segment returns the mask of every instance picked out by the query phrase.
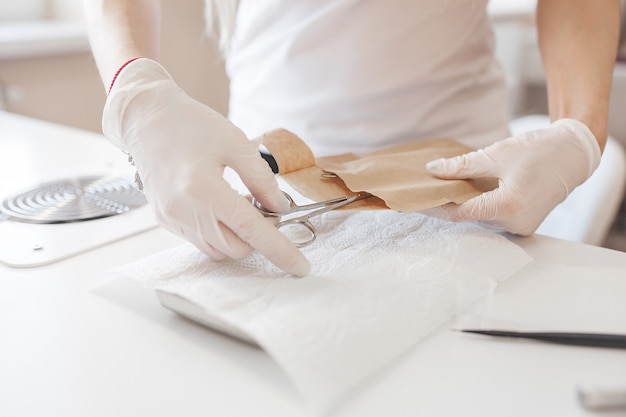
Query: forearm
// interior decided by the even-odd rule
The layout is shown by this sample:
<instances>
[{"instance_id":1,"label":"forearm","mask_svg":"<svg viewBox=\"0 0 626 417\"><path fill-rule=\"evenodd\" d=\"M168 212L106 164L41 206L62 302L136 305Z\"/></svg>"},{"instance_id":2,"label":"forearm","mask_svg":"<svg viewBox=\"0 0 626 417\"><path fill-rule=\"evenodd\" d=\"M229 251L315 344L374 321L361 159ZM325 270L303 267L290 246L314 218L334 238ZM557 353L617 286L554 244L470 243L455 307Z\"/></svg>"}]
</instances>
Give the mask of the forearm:
<instances>
[{"instance_id":1,"label":"forearm","mask_svg":"<svg viewBox=\"0 0 626 417\"><path fill-rule=\"evenodd\" d=\"M124 62L139 56L158 59L159 48L160 5L158 0L83 0L90 44L97 66L105 88L108 88L115 73Z\"/></svg>"},{"instance_id":2,"label":"forearm","mask_svg":"<svg viewBox=\"0 0 626 417\"><path fill-rule=\"evenodd\" d=\"M552 119L571 118L576 119L586 124L594 134L601 148L605 145L607 133L609 96L619 34L619 0L539 0L537 8L537 20L540 48L546 74L550 115Z\"/></svg>"}]
</instances>

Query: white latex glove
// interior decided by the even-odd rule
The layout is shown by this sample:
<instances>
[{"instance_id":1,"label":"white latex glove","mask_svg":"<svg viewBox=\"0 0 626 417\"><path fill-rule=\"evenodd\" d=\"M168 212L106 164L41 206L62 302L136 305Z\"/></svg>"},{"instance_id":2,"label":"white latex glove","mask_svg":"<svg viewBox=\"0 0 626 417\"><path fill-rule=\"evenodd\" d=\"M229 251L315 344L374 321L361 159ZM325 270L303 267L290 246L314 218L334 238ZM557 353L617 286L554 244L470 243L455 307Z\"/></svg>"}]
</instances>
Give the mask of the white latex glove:
<instances>
[{"instance_id":1,"label":"white latex glove","mask_svg":"<svg viewBox=\"0 0 626 417\"><path fill-rule=\"evenodd\" d=\"M309 273L309 263L300 251L267 219L262 216L245 197L237 193L223 178L224 166L233 167L253 195L267 208L283 212L289 207L268 165L261 157L257 149L238 128L217 112L189 97L172 79L165 69L155 61L143 58L132 62L119 74L107 100L103 116L103 132L114 144L131 155L143 183L143 190L160 224L191 242L200 250L213 259L241 258L256 250L281 269L301 277Z\"/></svg>"},{"instance_id":2,"label":"white latex glove","mask_svg":"<svg viewBox=\"0 0 626 417\"><path fill-rule=\"evenodd\" d=\"M458 205L451 203L438 208L426 210L429 215L455 221L477 221L495 229L522 235L530 235L534 232L553 208L565 199L574 188L584 182L598 166L601 154L599 146L593 134L585 124L573 119L562 119L552 123L550 127L505 139L483 149L453 158L432 161L427 164L428 171L439 178L450 179L468 179L484 177L499 178L499 187Z\"/></svg>"}]
</instances>

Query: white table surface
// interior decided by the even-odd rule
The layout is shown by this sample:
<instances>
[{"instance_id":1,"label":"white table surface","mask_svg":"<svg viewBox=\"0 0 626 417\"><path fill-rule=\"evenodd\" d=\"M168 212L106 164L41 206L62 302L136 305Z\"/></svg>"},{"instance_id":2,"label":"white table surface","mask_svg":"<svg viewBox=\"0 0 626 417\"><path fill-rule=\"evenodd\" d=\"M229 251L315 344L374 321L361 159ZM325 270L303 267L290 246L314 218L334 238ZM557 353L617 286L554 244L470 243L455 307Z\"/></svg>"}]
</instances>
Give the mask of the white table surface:
<instances>
[{"instance_id":1,"label":"white table surface","mask_svg":"<svg viewBox=\"0 0 626 417\"><path fill-rule=\"evenodd\" d=\"M183 242L162 229L156 228L45 266L28 268L13 268L0 264L0 416L316 416L302 401L286 376L263 351L203 328L161 307L153 292L129 284L95 292L88 289L92 279L97 273ZM626 415L626 412L594 413L581 408L576 399L575 386L579 383L611 383L626 386L626 351L553 345L527 341L497 340L453 332L449 323L366 383L329 415L346 416L553 416ZM494 319L529 326L560 326L564 329L626 332L626 253L537 236L529 238L511 238L536 260L496 289L490 314ZM0 198L57 170L59 176L104 168L124 170L125 159L98 135L0 112Z\"/></svg>"}]
</instances>

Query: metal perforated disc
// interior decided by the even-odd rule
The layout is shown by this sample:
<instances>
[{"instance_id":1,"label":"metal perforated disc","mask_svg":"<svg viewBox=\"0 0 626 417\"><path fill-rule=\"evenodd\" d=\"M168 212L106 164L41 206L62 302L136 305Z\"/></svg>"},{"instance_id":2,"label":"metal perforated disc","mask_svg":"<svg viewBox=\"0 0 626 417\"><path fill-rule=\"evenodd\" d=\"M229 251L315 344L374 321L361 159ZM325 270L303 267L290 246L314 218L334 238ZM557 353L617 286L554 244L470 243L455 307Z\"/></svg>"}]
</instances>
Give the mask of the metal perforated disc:
<instances>
[{"instance_id":1,"label":"metal perforated disc","mask_svg":"<svg viewBox=\"0 0 626 417\"><path fill-rule=\"evenodd\" d=\"M30 223L46 223L44 224L75 222L101 218L123 213L146 203L145 197L136 187L132 180L119 177L97 177L79 177L45 183L8 197L3 201L0 209L9 220Z\"/></svg>"}]
</instances>

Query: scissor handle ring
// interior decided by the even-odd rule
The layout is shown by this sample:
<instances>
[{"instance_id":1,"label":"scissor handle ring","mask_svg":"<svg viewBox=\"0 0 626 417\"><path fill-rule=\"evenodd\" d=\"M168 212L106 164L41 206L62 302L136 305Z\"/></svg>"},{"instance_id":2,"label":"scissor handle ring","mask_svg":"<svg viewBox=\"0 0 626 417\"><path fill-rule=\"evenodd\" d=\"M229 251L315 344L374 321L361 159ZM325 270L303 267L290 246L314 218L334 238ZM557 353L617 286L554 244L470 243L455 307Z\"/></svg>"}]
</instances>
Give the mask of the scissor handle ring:
<instances>
[{"instance_id":1,"label":"scissor handle ring","mask_svg":"<svg viewBox=\"0 0 626 417\"><path fill-rule=\"evenodd\" d=\"M289 194L284 191L281 191L287 200L289 204L290 210L286 212L274 212L267 209L255 198L252 198L252 203L254 207L258 210L266 217L280 217L284 215L290 214L295 206L295 203L293 199Z\"/></svg>"},{"instance_id":2,"label":"scissor handle ring","mask_svg":"<svg viewBox=\"0 0 626 417\"><path fill-rule=\"evenodd\" d=\"M300 218L296 218L294 219L290 219L279 222L276 226L277 229L281 229L285 226L292 225L302 225L308 230L309 234L309 238L299 241L292 241L296 247L300 248L309 245L315 241L317 235L315 229L311 223L307 220Z\"/></svg>"}]
</instances>

